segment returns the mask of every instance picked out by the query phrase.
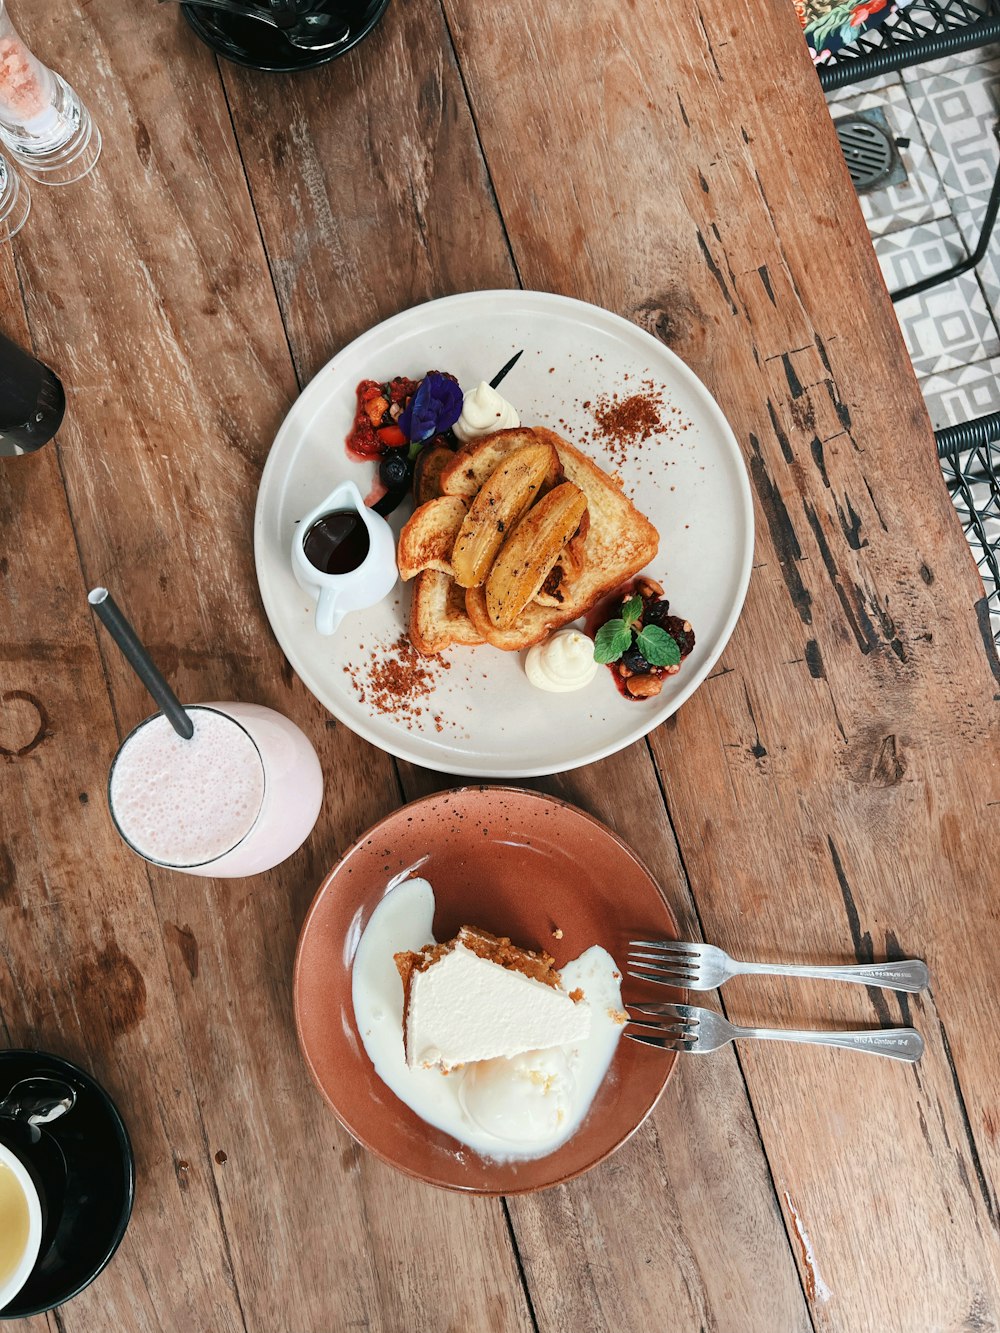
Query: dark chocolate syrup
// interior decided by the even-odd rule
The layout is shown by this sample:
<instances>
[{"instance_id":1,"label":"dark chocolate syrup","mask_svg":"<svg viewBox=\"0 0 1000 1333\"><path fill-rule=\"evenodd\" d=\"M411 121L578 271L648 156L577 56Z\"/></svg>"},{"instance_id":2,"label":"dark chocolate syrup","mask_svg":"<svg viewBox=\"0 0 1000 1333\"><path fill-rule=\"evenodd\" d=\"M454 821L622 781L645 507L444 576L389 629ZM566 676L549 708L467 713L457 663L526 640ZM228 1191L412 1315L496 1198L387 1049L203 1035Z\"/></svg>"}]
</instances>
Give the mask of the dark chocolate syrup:
<instances>
[{"instance_id":1,"label":"dark chocolate syrup","mask_svg":"<svg viewBox=\"0 0 1000 1333\"><path fill-rule=\"evenodd\" d=\"M306 557L313 566L323 573L334 575L347 574L359 568L368 555L370 543L368 529L362 517L355 510L342 510L325 514L312 524L305 536L303 547Z\"/></svg>"}]
</instances>

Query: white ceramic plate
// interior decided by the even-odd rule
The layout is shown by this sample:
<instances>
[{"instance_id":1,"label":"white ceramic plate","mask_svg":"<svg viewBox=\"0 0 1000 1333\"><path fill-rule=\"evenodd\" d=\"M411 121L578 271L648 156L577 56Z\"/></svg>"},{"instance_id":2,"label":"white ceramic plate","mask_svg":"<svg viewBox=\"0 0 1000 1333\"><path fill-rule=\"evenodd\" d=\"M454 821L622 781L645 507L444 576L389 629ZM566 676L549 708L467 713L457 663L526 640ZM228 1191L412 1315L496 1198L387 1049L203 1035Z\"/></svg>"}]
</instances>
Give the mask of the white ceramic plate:
<instances>
[{"instance_id":1,"label":"white ceramic plate","mask_svg":"<svg viewBox=\"0 0 1000 1333\"><path fill-rule=\"evenodd\" d=\"M753 549L753 513L748 479L738 444L715 401L692 372L650 334L604 309L556 295L513 290L461 294L411 309L370 330L334 357L302 392L278 432L262 475L255 516L255 556L262 599L276 638L303 682L334 716L380 749L433 769L464 775L506 778L551 774L592 762L632 743L673 714L707 676L733 631L748 585ZM402 712L379 712L366 688L372 662L384 659L405 628L410 592L403 584L380 606L349 615L331 639L314 631L314 606L293 579L289 556L295 524L343 478L354 477L365 494L375 467L348 459L344 442L354 418L356 385L362 378L421 377L429 368L451 371L466 389L491 376L521 347L524 354L501 388L527 425L548 425L584 449L601 465L618 474L627 493L660 531L660 551L646 572L663 583L673 613L692 621L697 647L654 701L631 702L621 698L605 668L586 689L570 694L541 693L527 682L520 656L487 647L450 649L431 669L432 688ZM630 450L624 462L613 459L595 433L593 406L603 395L639 393L644 380L663 390L670 429ZM393 517L397 529L409 513L408 504Z\"/></svg>"}]
</instances>

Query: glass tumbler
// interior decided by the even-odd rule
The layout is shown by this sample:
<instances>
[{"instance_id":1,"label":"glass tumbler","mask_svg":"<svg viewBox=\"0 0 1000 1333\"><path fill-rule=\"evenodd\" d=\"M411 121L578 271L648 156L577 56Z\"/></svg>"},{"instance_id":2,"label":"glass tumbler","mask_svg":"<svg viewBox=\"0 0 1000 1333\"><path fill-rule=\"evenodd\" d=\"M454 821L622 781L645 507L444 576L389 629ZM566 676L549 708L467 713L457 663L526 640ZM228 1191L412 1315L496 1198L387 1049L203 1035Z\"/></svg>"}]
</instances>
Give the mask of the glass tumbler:
<instances>
[{"instance_id":1,"label":"glass tumbler","mask_svg":"<svg viewBox=\"0 0 1000 1333\"><path fill-rule=\"evenodd\" d=\"M0 242L11 240L23 226L30 212L30 193L26 184L18 179L4 157L0 154Z\"/></svg>"},{"instance_id":2,"label":"glass tumbler","mask_svg":"<svg viewBox=\"0 0 1000 1333\"><path fill-rule=\"evenodd\" d=\"M45 184L69 184L87 174L97 162L101 149L101 136L87 109L74 89L59 75L40 62L31 52L12 24L4 0L0 0L0 138L15 163L32 179Z\"/></svg>"}]
</instances>

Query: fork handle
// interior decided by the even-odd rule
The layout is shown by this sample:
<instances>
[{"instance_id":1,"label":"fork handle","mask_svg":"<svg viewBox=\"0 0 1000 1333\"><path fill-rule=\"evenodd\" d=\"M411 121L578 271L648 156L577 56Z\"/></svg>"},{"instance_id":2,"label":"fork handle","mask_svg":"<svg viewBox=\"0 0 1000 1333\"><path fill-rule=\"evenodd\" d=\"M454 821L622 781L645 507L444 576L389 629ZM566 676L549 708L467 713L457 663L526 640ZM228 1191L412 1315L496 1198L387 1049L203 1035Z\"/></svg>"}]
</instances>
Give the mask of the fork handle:
<instances>
[{"instance_id":1,"label":"fork handle","mask_svg":"<svg viewBox=\"0 0 1000 1333\"><path fill-rule=\"evenodd\" d=\"M892 1059L913 1063L920 1059L924 1049L924 1042L919 1032L912 1028L879 1029L832 1032L760 1028L736 1028L736 1036L851 1049L884 1056Z\"/></svg>"},{"instance_id":2,"label":"fork handle","mask_svg":"<svg viewBox=\"0 0 1000 1333\"><path fill-rule=\"evenodd\" d=\"M926 964L918 959L906 961L846 966L753 963L740 963L737 968L740 974L779 975L844 981L876 986L889 990L915 993L925 989L929 982L929 973Z\"/></svg>"}]
</instances>

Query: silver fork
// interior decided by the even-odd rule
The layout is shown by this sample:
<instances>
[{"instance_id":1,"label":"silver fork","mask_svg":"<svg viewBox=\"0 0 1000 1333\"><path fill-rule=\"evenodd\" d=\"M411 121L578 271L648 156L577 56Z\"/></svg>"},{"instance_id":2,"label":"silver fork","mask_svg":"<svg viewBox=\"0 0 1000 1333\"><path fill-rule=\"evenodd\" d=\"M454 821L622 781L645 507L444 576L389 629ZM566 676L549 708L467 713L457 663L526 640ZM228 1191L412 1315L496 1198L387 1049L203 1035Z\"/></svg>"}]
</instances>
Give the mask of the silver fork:
<instances>
[{"instance_id":1,"label":"silver fork","mask_svg":"<svg viewBox=\"0 0 1000 1333\"><path fill-rule=\"evenodd\" d=\"M762 963L748 963L733 958L720 948L711 945L674 940L640 941L632 940L628 946L629 976L682 989L713 990L735 975L764 974L838 980L877 986L890 990L916 993L928 987L929 974L925 963L919 960L841 966Z\"/></svg>"},{"instance_id":2,"label":"silver fork","mask_svg":"<svg viewBox=\"0 0 1000 1333\"><path fill-rule=\"evenodd\" d=\"M822 1031L741 1027L730 1023L715 1011L682 1004L627 1005L644 1017L629 1019L629 1028L642 1028L641 1032L626 1030L624 1035L634 1041L661 1049L701 1054L716 1050L735 1039L752 1038L837 1047L861 1051L911 1063L920 1059L925 1045L920 1034L913 1028L877 1029L854 1031Z\"/></svg>"}]
</instances>

